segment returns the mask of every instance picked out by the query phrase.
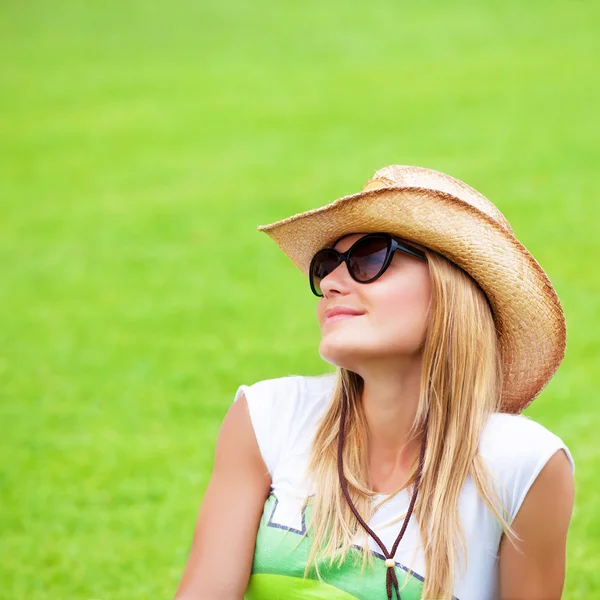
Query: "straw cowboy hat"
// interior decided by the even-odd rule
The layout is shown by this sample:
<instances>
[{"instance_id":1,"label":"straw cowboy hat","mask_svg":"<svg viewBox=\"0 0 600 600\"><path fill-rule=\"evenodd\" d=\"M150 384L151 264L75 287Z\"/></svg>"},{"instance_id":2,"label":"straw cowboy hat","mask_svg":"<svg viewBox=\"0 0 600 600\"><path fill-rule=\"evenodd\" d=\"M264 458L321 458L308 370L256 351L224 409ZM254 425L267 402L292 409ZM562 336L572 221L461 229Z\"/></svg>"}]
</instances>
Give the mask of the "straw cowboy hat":
<instances>
[{"instance_id":1,"label":"straw cowboy hat","mask_svg":"<svg viewBox=\"0 0 600 600\"><path fill-rule=\"evenodd\" d=\"M557 370L564 356L566 345L566 327L564 315L558 296L544 270L515 236L509 223L496 206L480 193L461 181L437 171L420 167L392 165L378 170L360 192L342 197L331 203L258 228L269 235L292 261L308 276L310 262L315 253L346 234L356 233L385 232L422 245L446 257L469 274L485 292L491 305L498 335L504 371L502 411L519 414L535 399Z\"/></svg>"}]
</instances>

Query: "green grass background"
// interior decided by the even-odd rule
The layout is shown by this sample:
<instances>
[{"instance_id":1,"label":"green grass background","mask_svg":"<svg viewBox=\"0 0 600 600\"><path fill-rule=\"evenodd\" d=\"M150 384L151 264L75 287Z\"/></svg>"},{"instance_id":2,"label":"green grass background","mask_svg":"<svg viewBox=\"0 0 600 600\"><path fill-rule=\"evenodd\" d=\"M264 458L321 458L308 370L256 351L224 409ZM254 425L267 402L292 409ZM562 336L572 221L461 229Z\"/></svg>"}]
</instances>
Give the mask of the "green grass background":
<instances>
[{"instance_id":1,"label":"green grass background","mask_svg":"<svg viewBox=\"0 0 600 600\"><path fill-rule=\"evenodd\" d=\"M0 597L14 600L172 598L188 553L196 515L209 476L217 430L239 384L295 373L312 374L330 370L319 357L315 302L302 275L256 226L317 206L358 190L376 169L388 164L414 164L442 170L467 181L494 200L553 281L568 317L568 349L560 370L527 413L563 437L577 463L577 502L569 540L565 599L591 599L600 593L599 429L600 213L598 209L600 4L592 1L386 2L233 2L173 0L167 3L107 0L101 3L4 0L0 5L0 467Z\"/></svg>"}]
</instances>

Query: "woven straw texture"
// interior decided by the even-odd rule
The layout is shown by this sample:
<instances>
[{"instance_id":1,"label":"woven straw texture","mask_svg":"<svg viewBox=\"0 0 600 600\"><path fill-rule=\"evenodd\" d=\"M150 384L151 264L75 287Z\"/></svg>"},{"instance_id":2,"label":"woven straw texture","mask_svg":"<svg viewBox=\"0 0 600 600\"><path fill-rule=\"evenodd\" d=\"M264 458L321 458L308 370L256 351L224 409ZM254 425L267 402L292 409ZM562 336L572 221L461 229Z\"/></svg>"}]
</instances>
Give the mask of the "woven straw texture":
<instances>
[{"instance_id":1,"label":"woven straw texture","mask_svg":"<svg viewBox=\"0 0 600 600\"><path fill-rule=\"evenodd\" d=\"M343 197L327 205L257 228L269 235L283 251L308 277L309 263L316 252L342 236L351 233L386 232L418 243L445 256L467 272L481 287L487 295L494 315L504 369L502 411L520 413L536 398L557 370L564 356L566 347L566 324L560 301L547 275L535 259L515 237L507 220L493 203L465 183L440 172L420 167L393 165L377 171L361 192Z\"/></svg>"}]
</instances>

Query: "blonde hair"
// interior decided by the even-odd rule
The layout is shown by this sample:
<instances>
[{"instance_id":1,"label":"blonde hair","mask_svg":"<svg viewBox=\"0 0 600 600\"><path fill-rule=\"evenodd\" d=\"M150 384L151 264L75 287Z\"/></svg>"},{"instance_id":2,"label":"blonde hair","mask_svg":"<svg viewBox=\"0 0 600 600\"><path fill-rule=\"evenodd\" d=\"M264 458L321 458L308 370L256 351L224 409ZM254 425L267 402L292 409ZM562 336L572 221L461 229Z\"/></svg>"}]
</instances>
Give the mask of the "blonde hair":
<instances>
[{"instance_id":1,"label":"blonde hair","mask_svg":"<svg viewBox=\"0 0 600 600\"><path fill-rule=\"evenodd\" d=\"M508 535L512 536L506 513L478 451L479 440L490 414L500 410L502 383L502 367L492 312L485 293L468 274L443 256L424 248L428 261L431 284L431 296L425 341L422 347L422 369L417 414L411 430L411 436L421 435L428 414L429 418L424 466L413 517L419 524L425 559L425 579L422 598L452 598L456 565L466 570L467 548L459 517L459 497L467 476L471 476L478 492ZM309 527L312 539L305 576L313 567L320 578L317 560L327 558L341 565L361 528L342 494L337 469L337 442L343 398L348 402L343 456L344 470L350 495L360 515L368 522L378 507L373 502L374 493L369 487L367 456L367 426L362 401L362 377L340 367L337 372L337 384L330 404L315 434L307 473L314 482L317 492L312 500L312 517ZM365 543L362 551L363 567L373 559ZM414 485L417 468L416 460L409 480L401 489Z\"/></svg>"}]
</instances>

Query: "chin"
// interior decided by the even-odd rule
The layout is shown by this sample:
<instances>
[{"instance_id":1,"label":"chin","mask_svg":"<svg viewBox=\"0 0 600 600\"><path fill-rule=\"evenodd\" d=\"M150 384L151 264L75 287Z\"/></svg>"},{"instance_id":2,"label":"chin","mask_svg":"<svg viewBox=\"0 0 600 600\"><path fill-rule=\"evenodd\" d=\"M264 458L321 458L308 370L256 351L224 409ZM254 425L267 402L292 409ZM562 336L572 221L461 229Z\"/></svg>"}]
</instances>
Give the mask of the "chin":
<instances>
[{"instance_id":1,"label":"chin","mask_svg":"<svg viewBox=\"0 0 600 600\"><path fill-rule=\"evenodd\" d=\"M343 343L333 343L332 341L322 340L319 349L319 354L324 361L334 366L347 369L348 370L355 371L358 366L366 357L364 344L362 345L351 342Z\"/></svg>"}]
</instances>

